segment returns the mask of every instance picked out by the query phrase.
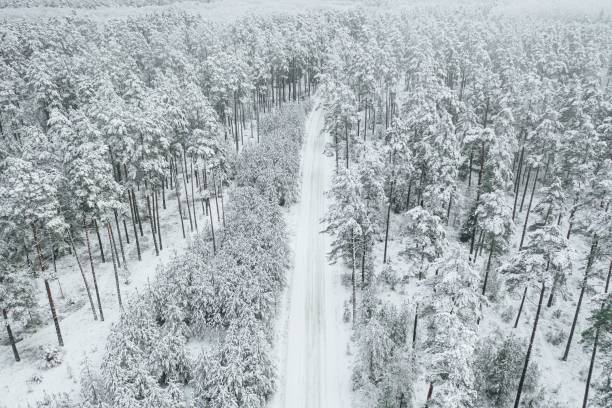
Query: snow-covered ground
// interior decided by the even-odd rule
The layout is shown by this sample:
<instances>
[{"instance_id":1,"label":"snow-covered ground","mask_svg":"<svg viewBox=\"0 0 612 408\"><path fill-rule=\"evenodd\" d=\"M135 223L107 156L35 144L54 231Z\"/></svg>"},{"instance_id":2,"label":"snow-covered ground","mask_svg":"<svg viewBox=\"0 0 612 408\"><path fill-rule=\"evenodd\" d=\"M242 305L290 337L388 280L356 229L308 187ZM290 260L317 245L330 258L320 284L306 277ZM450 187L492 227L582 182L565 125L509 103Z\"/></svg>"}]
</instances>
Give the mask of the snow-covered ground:
<instances>
[{"instance_id":1,"label":"snow-covered ground","mask_svg":"<svg viewBox=\"0 0 612 408\"><path fill-rule=\"evenodd\" d=\"M64 360L61 365L50 369L41 369L40 346L57 345L55 330L50 319L33 333L25 333L19 336L22 340L17 345L22 358L22 362L15 362L9 344L0 344L0 408L18 408L33 405L47 394L58 393L78 394L82 363L86 357L92 367L99 367L104 354L106 340L112 325L121 316L117 299L112 262L101 263L95 233L90 233L93 254L105 321L94 321L75 259L71 255L59 258L57 268L65 299L61 297L58 287L55 282L51 283L55 301L58 308L61 328L65 345L62 349ZM126 249L131 282L127 285L121 282L121 294L124 305L133 293L144 291L159 264L167 261L176 253L184 250L189 240L189 222L183 201L184 221L188 239L183 240L175 196L173 192L166 196L167 209L163 210L160 204L160 212L163 248L158 258L155 254L149 224L143 222L144 237L139 237L142 251L142 261L138 262L135 243L132 238ZM81 246L77 250L94 297L90 266L86 248ZM50 313L41 280L37 293L42 316L46 319ZM199 228L209 228L207 218L203 216L201 209L196 210ZM215 201L211 200L211 207L216 217ZM105 254L110 258L110 248L106 245ZM214 216L215 229L220 228ZM128 228L131 238L134 232ZM103 244L108 244L102 235Z\"/></svg>"},{"instance_id":2,"label":"snow-covered ground","mask_svg":"<svg viewBox=\"0 0 612 408\"><path fill-rule=\"evenodd\" d=\"M325 194L329 187L333 165L333 159L324 155L326 135L323 131L323 111L317 106L307 119L302 159L301 200L289 214L289 224L292 230L294 257L294 266L288 281L288 287L284 304L286 308L280 317L278 350L279 358L279 389L271 404L271 408L303 408L350 407L349 369L350 359L347 352L350 333L348 324L342 321L343 299L347 297L346 290L341 285L339 271L327 263L328 236L322 233L321 219L325 214L328 204L328 199Z\"/></svg>"}]
</instances>

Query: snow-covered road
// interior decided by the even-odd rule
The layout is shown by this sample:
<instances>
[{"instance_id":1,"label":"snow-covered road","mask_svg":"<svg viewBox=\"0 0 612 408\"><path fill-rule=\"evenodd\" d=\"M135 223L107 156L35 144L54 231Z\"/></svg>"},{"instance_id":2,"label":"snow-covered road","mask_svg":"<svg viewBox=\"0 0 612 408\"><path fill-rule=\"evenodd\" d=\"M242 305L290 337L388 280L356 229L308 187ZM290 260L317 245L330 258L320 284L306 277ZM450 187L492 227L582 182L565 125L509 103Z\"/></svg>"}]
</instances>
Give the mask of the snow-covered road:
<instances>
[{"instance_id":1,"label":"snow-covered road","mask_svg":"<svg viewBox=\"0 0 612 408\"><path fill-rule=\"evenodd\" d=\"M323 112L318 107L307 117L302 163L301 199L294 214L294 267L289 280L286 323L282 329L287 331L281 335L284 339L280 357L282 362L279 368L279 389L272 406L276 408L349 408L348 363L347 348L348 334L346 324L342 322L342 291L339 274L328 265L326 254L328 250L328 237L320 232L323 227L320 221L328 207L325 192L328 189L334 160L324 155L325 137L323 130Z\"/></svg>"}]
</instances>

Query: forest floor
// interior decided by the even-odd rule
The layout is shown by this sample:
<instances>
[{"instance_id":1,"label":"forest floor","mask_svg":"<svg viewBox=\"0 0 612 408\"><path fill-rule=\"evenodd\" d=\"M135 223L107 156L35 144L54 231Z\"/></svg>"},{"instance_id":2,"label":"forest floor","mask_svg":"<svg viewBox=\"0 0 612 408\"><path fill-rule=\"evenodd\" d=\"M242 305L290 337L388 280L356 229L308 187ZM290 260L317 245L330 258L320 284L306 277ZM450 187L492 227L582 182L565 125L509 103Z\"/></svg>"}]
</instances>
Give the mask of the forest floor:
<instances>
[{"instance_id":1,"label":"forest floor","mask_svg":"<svg viewBox=\"0 0 612 408\"><path fill-rule=\"evenodd\" d=\"M587 326L585 321L595 304L591 299L595 294L602 292L603 284L602 278L607 271L609 262L607 258L594 264L590 285L583 302L568 361L561 360L574 314L589 250L589 240L575 231L569 240L573 253L573 273L565 287L560 288L551 307L543 307L534 343L534 349L530 364L537 365L540 375L539 382L558 403L559 408L580 406L584 392L584 386L591 352L584 349L580 341L582 332ZM537 288L529 289L517 329L513 327L519 304L521 293L505 294L501 278L495 271L500 259L493 259L488 293L495 292L499 298L483 308L483 318L478 329L478 336L481 340L498 329L504 337L515 336L524 340L525 348L531 332L537 304ZM419 266L407 260L402 253L406 248L407 237L404 232L408 222L405 214L392 213L388 247L388 262L401 274L414 275ZM420 287L418 279L412 277L405 283L399 283L393 290L387 285L380 285L378 295L385 303L399 306L405 302L415 304ZM447 232L448 240L458 242L460 229L464 220L460 214L465 214L475 197L475 189L463 185L462 190L462 199L451 212ZM511 252L517 251L527 208L520 212L518 208ZM380 276L383 266L383 254L384 244L381 239L374 247L375 276ZM425 404L429 384L420 380L415 386L417 407ZM482 277L486 268L487 252L479 248L479 257L474 262ZM562 231L567 232L568 224L565 218L561 224ZM425 326L419 326L418 337L424 336ZM531 220L537 220L536 215L532 213ZM534 204L541 198L536 194ZM545 303L550 294L546 291ZM519 191L524 191L524 183ZM600 366L595 366L597 374Z\"/></svg>"},{"instance_id":2,"label":"forest floor","mask_svg":"<svg viewBox=\"0 0 612 408\"><path fill-rule=\"evenodd\" d=\"M323 132L323 113L321 107L316 107L307 118L302 158L301 201L288 213L288 222L292 240L291 244L294 254L294 263L291 274L288 278L288 285L278 326L277 352L278 356L279 380L278 391L271 404L271 408L303 408L350 407L350 358L348 354L350 330L349 324L343 322L343 299L348 298L348 292L342 285L338 267L328 264L329 236L322 232L321 220L327 210L328 198L325 193L329 189L333 170L333 158L324 155L327 134Z\"/></svg>"},{"instance_id":3,"label":"forest floor","mask_svg":"<svg viewBox=\"0 0 612 408\"><path fill-rule=\"evenodd\" d=\"M58 367L43 369L40 346L57 346L57 340L41 278L36 292L43 325L32 331L17 333L21 362L15 362L8 344L0 344L0 407L15 408L33 406L47 394L66 393L72 396L77 395L80 389L80 379L83 362L87 359L91 367L98 368L104 355L106 341L113 323L120 318L120 310L117 297L110 249L107 237L102 234L106 262L102 264L95 231L90 231L90 239L105 321L94 321L82 280L75 258L71 255L62 256L57 262L57 269L64 296L61 295L57 281L51 282L54 299L59 312L60 324L65 345L62 349L63 361ZM183 213L187 239L183 239L175 192L169 191L166 198L167 209L163 210L160 202L160 213L163 249L156 258L148 221L143 220L143 237L139 236L142 253L142 262L137 260L136 248L132 231L129 226L130 244L126 245L123 227L122 232L130 274L129 285L120 276L122 301L125 306L134 293L146 291L150 281L154 278L157 267L168 261L176 254L185 250L191 238L189 218L183 201ZM77 250L81 264L89 282L95 302L89 260L86 247L78 244ZM209 228L208 220L196 203L197 222L200 230ZM216 215L215 201L211 200L215 230L220 228Z\"/></svg>"}]
</instances>

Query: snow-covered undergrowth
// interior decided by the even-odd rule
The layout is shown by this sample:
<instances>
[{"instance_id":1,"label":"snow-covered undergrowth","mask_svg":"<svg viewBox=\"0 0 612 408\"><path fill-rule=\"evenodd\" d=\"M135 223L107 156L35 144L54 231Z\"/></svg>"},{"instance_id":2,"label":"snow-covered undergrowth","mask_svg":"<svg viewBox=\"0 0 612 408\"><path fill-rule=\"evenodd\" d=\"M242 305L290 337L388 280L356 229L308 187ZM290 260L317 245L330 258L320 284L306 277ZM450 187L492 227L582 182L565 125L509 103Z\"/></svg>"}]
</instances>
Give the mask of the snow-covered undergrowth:
<instances>
[{"instance_id":1,"label":"snow-covered undergrowth","mask_svg":"<svg viewBox=\"0 0 612 408\"><path fill-rule=\"evenodd\" d=\"M234 289L251 291L238 282L218 280L229 287L177 306L165 297L190 286L164 278L145 280L155 268L153 253L167 254L186 231L199 229L197 213L221 221L224 187L236 183L235 195L273 198L274 205L254 199L274 228L275 206L296 201L297 145L286 146L264 133L287 118L266 115L289 100L298 101L321 84L326 130L333 140L325 152L335 156L337 175L330 193L334 203L324 220L334 237L330 257L351 267L345 279L353 295L344 316L354 324L355 394L356 404L411 406L485 406L577 404L586 388L594 405L610 406L610 303L592 295L608 292L610 277L610 80L610 21L606 14L527 16L492 7L417 7L398 11L379 8L268 16L254 15L232 22L210 22L199 16L173 11L97 23L80 17L4 21L0 28L0 307L7 334L1 362L5 390L14 377L25 394L23 375L34 363L53 374L75 355L74 333L95 344L103 329L90 330L112 299L111 320L116 321L127 275L124 265L138 258L138 296L122 304L136 316L121 321L112 349L100 373L90 364L82 378L105 379L92 397L107 403L120 391L125 399L183 402L183 383L190 400L203 404L242 398L226 391L227 357L236 351L234 338L265 336L266 312L278 289L274 274L266 279L269 291L256 294L253 314L239 315L240 305L227 301ZM222 235L211 232L190 250L232 264ZM272 391L266 350L260 354L263 381L244 393L258 406ZM51 384L50 392L74 389L56 376L28 376L28 388ZM251 227L235 237L237 249L259 228L259 219L231 216ZM57 301L58 276L65 277L76 298ZM160 366L149 360L158 343L167 345L169 362ZM104 369L128 372L138 366L138 388L128 378L108 377ZM209 370L190 356L200 343L208 349ZM173 234L168 237L164 205L175 212ZM141 325L148 329L123 342L118 334ZM224 306L194 313L197 301ZM94 271L106 275L99 297ZM229 210L247 209L247 203L236 201ZM180 254L169 270L182 270ZM218 269L204 276L217 283ZM155 290L161 301L147 299Z\"/></svg>"},{"instance_id":2,"label":"snow-covered undergrowth","mask_svg":"<svg viewBox=\"0 0 612 408\"><path fill-rule=\"evenodd\" d=\"M231 199L225 210L225 225L214 243L209 233L200 233L185 251L158 269L146 292L130 299L118 323L114 325L109 336L101 369L86 365L82 376L81 395L74 403L65 395L51 395L43 402L43 406L62 407L84 406L99 407L186 407L185 385L189 390L191 404L204 407L226 407L237 406L264 407L275 389L276 371L271 354L276 309L290 263L284 217L279 204L296 195L299 167L291 167L291 163L298 163L304 124L304 111L300 104L289 104L270 115L274 120L262 120L261 144L245 147L238 159L244 164L236 170L237 186L229 193ZM205 344L196 359L190 352L190 343ZM258 160L269 154L277 159L273 161ZM273 183L261 183L260 177L266 178ZM251 153L262 150L266 152L255 156ZM280 149L284 154L279 156L274 149Z\"/></svg>"},{"instance_id":3,"label":"snow-covered undergrowth","mask_svg":"<svg viewBox=\"0 0 612 408\"><path fill-rule=\"evenodd\" d=\"M528 19L459 10L449 13L437 9L430 14L382 15L353 14L342 20L328 52L332 56L320 75L326 127L333 139L329 151L336 157L336 172L330 192L333 202L324 221L334 238L329 258L347 265L346 281L352 292L344 315L353 323L355 406L364 407L556 407L575 406L584 400L592 406L607 407L611 404L610 279L612 169L610 135L612 95L609 79L610 17L585 21L574 17Z\"/></svg>"}]
</instances>

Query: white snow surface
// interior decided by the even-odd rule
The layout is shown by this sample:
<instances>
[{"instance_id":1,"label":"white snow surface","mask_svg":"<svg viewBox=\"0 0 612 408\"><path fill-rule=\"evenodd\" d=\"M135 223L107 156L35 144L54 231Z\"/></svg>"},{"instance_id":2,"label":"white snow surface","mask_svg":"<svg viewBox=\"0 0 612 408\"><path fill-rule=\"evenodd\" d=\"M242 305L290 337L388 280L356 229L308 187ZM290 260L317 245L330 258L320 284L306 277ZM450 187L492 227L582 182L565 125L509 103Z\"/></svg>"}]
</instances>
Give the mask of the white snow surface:
<instances>
[{"instance_id":1,"label":"white snow surface","mask_svg":"<svg viewBox=\"0 0 612 408\"><path fill-rule=\"evenodd\" d=\"M289 226L292 230L292 246L294 253L294 264L288 282L283 311L280 316L277 345L279 376L278 391L271 403L271 408L326 408L349 407L351 398L349 382L350 374L350 357L347 353L350 334L349 326L342 321L343 301L347 294L340 281L340 271L328 264L327 255L329 248L328 236L322 232L321 220L329 205L325 193L329 188L334 160L324 155L325 144L327 136L323 131L323 111L318 105L307 118L304 144L302 154L301 200L289 214Z\"/></svg>"},{"instance_id":2,"label":"white snow surface","mask_svg":"<svg viewBox=\"0 0 612 408\"><path fill-rule=\"evenodd\" d=\"M104 355L106 341L112 325L120 316L109 246L106 237L102 235L105 253L107 257L106 263L101 263L95 231L91 230L90 236L95 267L103 308L105 321L94 321L79 271L73 256L67 255L58 259L57 270L66 299L62 299L56 282L50 282L58 312L65 346L61 349L64 355L62 365L48 369L42 369L39 347L45 345L57 346L57 341L41 279L39 279L37 293L39 306L45 323L34 332L20 333L18 339L24 338L17 345L22 359L20 363L15 362L9 344L0 344L0 408L18 408L34 406L47 394L66 393L74 397L79 394L82 363L86 357L92 369L99 367ZM131 282L127 286L120 276L122 301L125 305L134 294L145 291L154 277L157 266L170 260L174 254L184 251L191 238L189 220L183 200L184 219L187 239L183 239L174 191L166 196L167 209L160 208L160 215L163 244L159 257L155 256L149 223L143 221L144 236L140 238L142 261L137 260L133 231L128 222L128 230L131 239L129 245L124 242ZM77 250L95 300L91 278L91 271L86 248L80 245ZM198 226L200 230L209 228L208 221L197 207ZM211 211L216 215L215 200L211 202ZM221 226L214 216L214 226L216 230ZM37 376L41 381L31 381Z\"/></svg>"}]
</instances>

